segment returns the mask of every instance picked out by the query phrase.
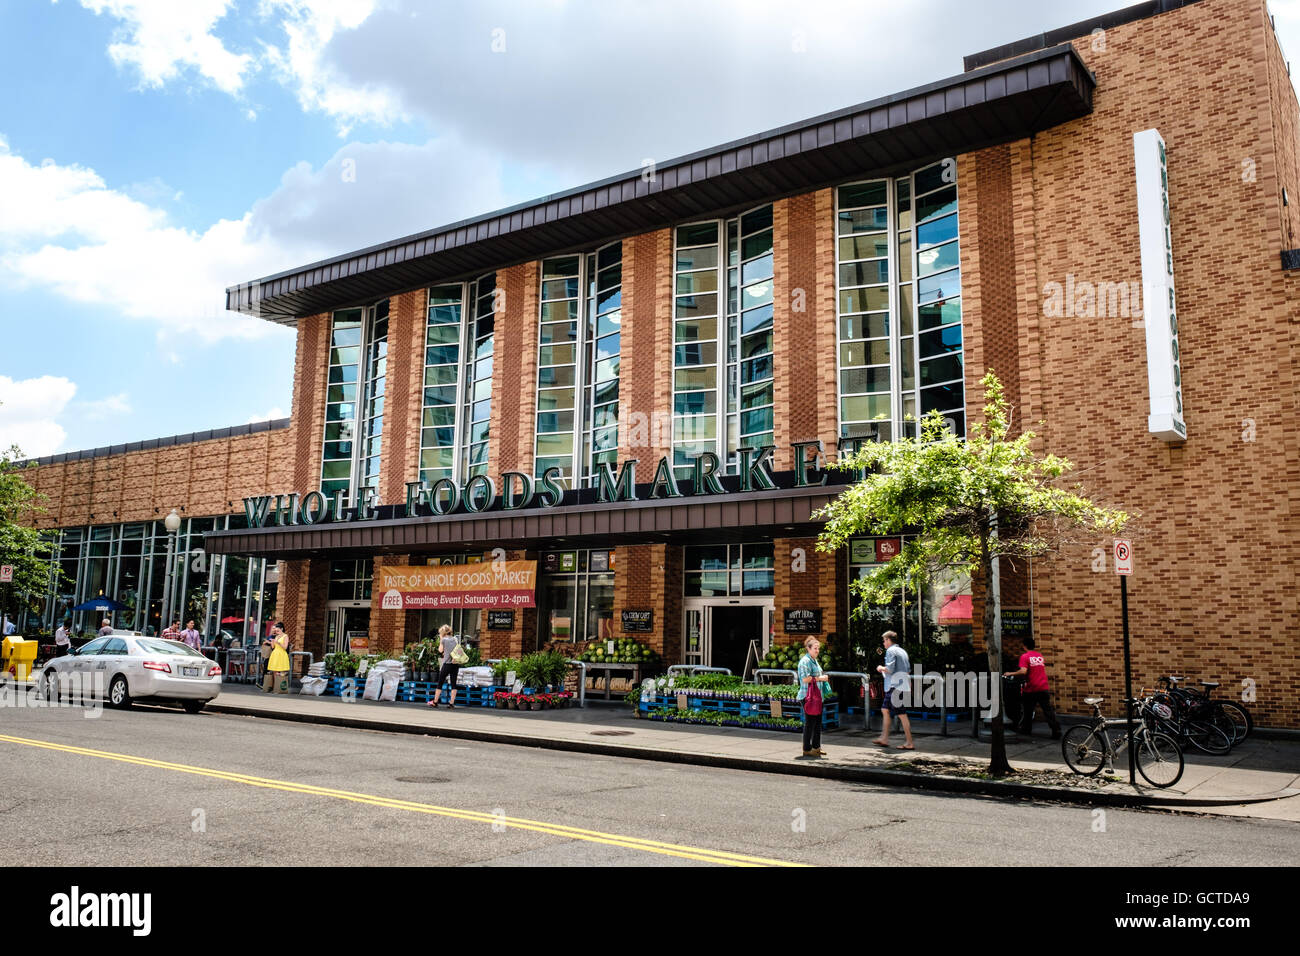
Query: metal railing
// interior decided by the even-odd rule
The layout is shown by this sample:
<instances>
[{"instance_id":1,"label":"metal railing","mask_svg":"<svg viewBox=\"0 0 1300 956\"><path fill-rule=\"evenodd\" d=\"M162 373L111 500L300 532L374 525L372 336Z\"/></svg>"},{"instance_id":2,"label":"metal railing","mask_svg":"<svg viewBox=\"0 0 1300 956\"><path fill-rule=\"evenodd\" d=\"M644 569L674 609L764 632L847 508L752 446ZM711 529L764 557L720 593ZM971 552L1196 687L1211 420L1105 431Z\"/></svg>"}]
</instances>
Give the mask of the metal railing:
<instances>
[{"instance_id":1,"label":"metal railing","mask_svg":"<svg viewBox=\"0 0 1300 956\"><path fill-rule=\"evenodd\" d=\"M700 673L721 673L733 677L733 673L729 668L698 665L674 664L676 665L670 665L667 671L667 676L673 676L678 673L683 673L689 676Z\"/></svg>"},{"instance_id":2,"label":"metal railing","mask_svg":"<svg viewBox=\"0 0 1300 956\"><path fill-rule=\"evenodd\" d=\"M762 683L757 679L761 676L789 675L792 683L798 683L798 673L794 670L774 668L757 668L752 672L756 683Z\"/></svg>"},{"instance_id":3,"label":"metal railing","mask_svg":"<svg viewBox=\"0 0 1300 956\"><path fill-rule=\"evenodd\" d=\"M871 715L869 689L870 675L863 672L826 671L827 676L833 677L860 678L863 690L864 731L869 732ZM845 710L845 718L847 718L847 704Z\"/></svg>"}]
</instances>

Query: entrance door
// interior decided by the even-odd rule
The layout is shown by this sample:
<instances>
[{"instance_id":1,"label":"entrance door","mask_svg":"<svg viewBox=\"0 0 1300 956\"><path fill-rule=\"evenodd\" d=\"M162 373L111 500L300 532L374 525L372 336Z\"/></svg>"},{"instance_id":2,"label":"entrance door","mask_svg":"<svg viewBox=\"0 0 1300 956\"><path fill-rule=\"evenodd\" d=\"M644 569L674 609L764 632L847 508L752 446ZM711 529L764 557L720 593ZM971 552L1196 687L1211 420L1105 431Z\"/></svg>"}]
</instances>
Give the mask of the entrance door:
<instances>
[{"instance_id":1,"label":"entrance door","mask_svg":"<svg viewBox=\"0 0 1300 956\"><path fill-rule=\"evenodd\" d=\"M351 638L356 637L369 638L370 608L368 604L354 607L354 602L331 602L327 612L327 624L326 653L348 652Z\"/></svg>"},{"instance_id":2,"label":"entrance door","mask_svg":"<svg viewBox=\"0 0 1300 956\"><path fill-rule=\"evenodd\" d=\"M723 599L689 601L684 609L683 664L728 668L735 675L743 674L751 643L755 641L759 659L769 648L774 615L771 599L757 598L743 599Z\"/></svg>"}]
</instances>

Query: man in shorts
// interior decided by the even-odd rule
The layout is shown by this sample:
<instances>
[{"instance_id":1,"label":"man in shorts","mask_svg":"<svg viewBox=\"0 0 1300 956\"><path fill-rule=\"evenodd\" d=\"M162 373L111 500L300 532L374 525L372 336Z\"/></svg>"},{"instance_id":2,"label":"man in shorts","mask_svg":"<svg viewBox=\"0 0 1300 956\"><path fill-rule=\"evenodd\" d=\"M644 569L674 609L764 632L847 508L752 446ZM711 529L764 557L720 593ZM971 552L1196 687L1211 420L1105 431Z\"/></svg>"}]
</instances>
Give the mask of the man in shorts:
<instances>
[{"instance_id":1,"label":"man in shorts","mask_svg":"<svg viewBox=\"0 0 1300 956\"><path fill-rule=\"evenodd\" d=\"M882 636L885 653L885 663L876 668L884 677L882 708L883 724L881 737L874 739L875 743L883 747L890 747L889 739L893 720L896 716L901 720L906 742L897 749L915 750L906 703L909 694L910 662L906 651L896 642L897 634L888 630Z\"/></svg>"}]
</instances>

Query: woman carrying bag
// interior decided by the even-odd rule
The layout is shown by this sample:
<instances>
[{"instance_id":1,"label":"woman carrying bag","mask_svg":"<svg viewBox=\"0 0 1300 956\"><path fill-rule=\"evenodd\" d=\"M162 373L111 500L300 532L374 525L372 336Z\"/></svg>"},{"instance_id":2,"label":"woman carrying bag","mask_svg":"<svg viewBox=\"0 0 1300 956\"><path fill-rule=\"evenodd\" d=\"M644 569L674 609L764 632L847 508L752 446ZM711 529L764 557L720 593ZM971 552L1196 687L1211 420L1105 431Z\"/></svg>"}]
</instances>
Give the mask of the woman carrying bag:
<instances>
[{"instance_id":1,"label":"woman carrying bag","mask_svg":"<svg viewBox=\"0 0 1300 956\"><path fill-rule=\"evenodd\" d=\"M281 623L277 623L272 629L270 641L270 655L266 665L267 671L263 686L264 691L274 693L289 693L289 681L290 659L288 652L290 641Z\"/></svg>"},{"instance_id":2,"label":"woman carrying bag","mask_svg":"<svg viewBox=\"0 0 1300 956\"><path fill-rule=\"evenodd\" d=\"M803 741L803 757L821 757L826 755L820 746L823 706L824 698L830 695L829 677L825 674L817 660L821 645L814 636L805 640L806 653L800 659L797 671L800 687L797 699L802 703L804 714Z\"/></svg>"},{"instance_id":3,"label":"woman carrying bag","mask_svg":"<svg viewBox=\"0 0 1300 956\"><path fill-rule=\"evenodd\" d=\"M457 680L459 667L468 660L468 656L460 645L459 638L453 635L451 625L442 625L439 629L439 640L442 653L442 661L433 700L427 705L436 709L439 705L444 681L449 682L450 690L449 709L454 709L457 692Z\"/></svg>"}]
</instances>

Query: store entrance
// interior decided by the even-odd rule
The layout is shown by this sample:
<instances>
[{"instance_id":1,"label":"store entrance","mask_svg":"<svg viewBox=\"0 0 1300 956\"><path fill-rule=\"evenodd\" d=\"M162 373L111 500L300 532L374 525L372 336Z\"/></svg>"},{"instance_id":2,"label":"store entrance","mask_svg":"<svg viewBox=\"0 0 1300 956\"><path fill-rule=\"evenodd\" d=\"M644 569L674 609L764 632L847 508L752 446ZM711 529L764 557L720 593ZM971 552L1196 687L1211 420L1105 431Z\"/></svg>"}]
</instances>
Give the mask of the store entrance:
<instances>
[{"instance_id":1,"label":"store entrance","mask_svg":"<svg viewBox=\"0 0 1300 956\"><path fill-rule=\"evenodd\" d=\"M726 668L738 676L743 674L752 643L757 654L752 663L763 656L769 648L773 615L773 602L769 599L724 599L708 601L688 601L685 608L683 664Z\"/></svg>"},{"instance_id":2,"label":"store entrance","mask_svg":"<svg viewBox=\"0 0 1300 956\"><path fill-rule=\"evenodd\" d=\"M351 638L363 638L369 640L370 608L369 603L334 601L328 604L326 622L326 653L348 652Z\"/></svg>"}]
</instances>

